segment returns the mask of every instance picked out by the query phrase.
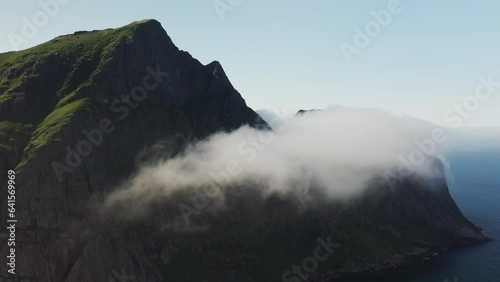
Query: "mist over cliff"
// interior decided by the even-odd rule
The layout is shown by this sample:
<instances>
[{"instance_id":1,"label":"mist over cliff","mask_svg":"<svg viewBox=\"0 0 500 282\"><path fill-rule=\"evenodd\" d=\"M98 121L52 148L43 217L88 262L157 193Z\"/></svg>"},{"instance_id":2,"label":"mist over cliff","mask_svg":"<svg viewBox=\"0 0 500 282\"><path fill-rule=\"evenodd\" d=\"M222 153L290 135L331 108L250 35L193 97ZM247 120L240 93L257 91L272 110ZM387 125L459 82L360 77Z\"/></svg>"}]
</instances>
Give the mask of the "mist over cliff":
<instances>
[{"instance_id":1,"label":"mist over cliff","mask_svg":"<svg viewBox=\"0 0 500 282\"><path fill-rule=\"evenodd\" d=\"M151 203L167 198L181 191L200 191L209 187L212 191L212 197L222 202L228 190L243 186L247 189L257 189L262 198L275 194L297 198L301 204L306 204L315 197L326 197L333 200L346 199L357 196L370 186L375 179L410 169L404 176L413 175L422 179L438 177L440 173L430 160L438 154L437 150L421 152L419 146L429 146L422 140L430 140L435 128L432 124L420 120L397 116L382 111L333 107L325 110L281 118L267 119L273 130L262 130L245 126L229 133L216 133L201 141L192 143L175 157L158 159L141 166L136 174L122 185L108 199L108 207L119 204L132 208L135 214L151 207ZM419 153L415 158L418 162L413 166L405 167L415 151Z\"/></svg>"},{"instance_id":2,"label":"mist over cliff","mask_svg":"<svg viewBox=\"0 0 500 282\"><path fill-rule=\"evenodd\" d=\"M294 118L266 123L246 103L217 61L205 65L175 46L159 22L146 19L120 28L64 35L28 50L0 54L0 179L6 183L6 168L16 168L16 215L21 218L16 225L18 274L12 277L0 272L0 281L82 282L111 281L122 268L138 281L279 281L291 266L306 259L322 238L338 247L317 271L309 274L310 281L325 281L347 275L372 274L421 263L431 255L443 249L489 241L478 228L464 217L450 195L441 162L433 157L444 133L425 123L381 112L339 108L318 112L307 112ZM1 213L0 227L6 231L6 213ZM0 210L7 210L7 201L0 201ZM0 236L0 245L7 244L7 236ZM0 257L7 258L7 250L2 248Z\"/></svg>"}]
</instances>

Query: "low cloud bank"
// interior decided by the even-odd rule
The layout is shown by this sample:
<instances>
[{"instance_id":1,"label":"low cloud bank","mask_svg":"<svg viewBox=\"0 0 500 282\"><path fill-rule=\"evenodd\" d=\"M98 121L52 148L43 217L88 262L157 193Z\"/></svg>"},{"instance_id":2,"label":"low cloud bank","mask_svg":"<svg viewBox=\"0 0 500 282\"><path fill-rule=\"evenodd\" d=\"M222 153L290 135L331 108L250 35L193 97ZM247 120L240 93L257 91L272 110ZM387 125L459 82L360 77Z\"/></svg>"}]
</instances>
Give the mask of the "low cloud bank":
<instances>
[{"instance_id":1,"label":"low cloud bank","mask_svg":"<svg viewBox=\"0 0 500 282\"><path fill-rule=\"evenodd\" d=\"M378 110L362 110L337 107L326 110L311 112L294 117L270 120L273 131L262 131L245 126L231 133L218 133L201 142L188 146L184 152L174 157L150 164L139 169L138 173L108 198L108 207L117 204L132 205L133 210L149 206L154 202L167 200L177 192L203 190L215 197L223 198L228 189L239 187L258 188L265 195L278 193L284 195L293 193L301 197L308 197L310 189L320 189L323 195L333 198L345 198L362 192L373 178L381 176L401 165L400 159L416 149L415 141L428 139L435 128L432 124L406 117L396 116ZM430 172L429 168L424 165L416 168L418 172Z\"/></svg>"}]
</instances>

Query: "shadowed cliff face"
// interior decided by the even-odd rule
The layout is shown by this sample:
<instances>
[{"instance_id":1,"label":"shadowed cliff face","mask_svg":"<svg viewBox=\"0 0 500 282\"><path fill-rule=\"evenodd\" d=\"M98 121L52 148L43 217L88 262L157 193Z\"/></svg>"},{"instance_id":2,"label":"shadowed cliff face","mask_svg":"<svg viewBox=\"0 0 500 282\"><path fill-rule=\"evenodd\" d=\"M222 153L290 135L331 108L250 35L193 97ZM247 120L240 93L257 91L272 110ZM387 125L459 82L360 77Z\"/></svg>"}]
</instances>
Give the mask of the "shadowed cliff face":
<instances>
[{"instance_id":1,"label":"shadowed cliff face","mask_svg":"<svg viewBox=\"0 0 500 282\"><path fill-rule=\"evenodd\" d=\"M193 201L192 191L185 191L156 203L150 216L139 220L123 220L119 211L103 209L104 200L112 190L136 172L137 164L177 155L189 144L218 131L231 131L245 124L268 129L267 124L246 105L242 97L233 87L217 61L205 66L175 46L157 21L151 20L134 23L119 29L78 33L59 37L45 44L20 52L0 54L0 178L5 180L7 168L17 170L17 278L23 281L116 281L116 273L133 276L136 281L276 281L293 263L299 263L314 250L317 237L333 239L341 245L310 279L315 282L344 273L391 269L414 261L406 256L411 253L423 253L459 244L485 241L480 231L464 218L451 198L443 177L423 180L410 178L398 182L401 187L394 192L384 182L375 180L368 192L362 196L340 201L326 200L319 191L311 189L315 205L301 206L299 198L261 194L258 181L234 188L223 198L224 208L206 210L192 217L188 228L178 204ZM2 212L1 226L4 231L6 219ZM0 280L15 281L3 273ZM6 258L6 248L1 248L0 256ZM6 210L6 201L1 201L0 209ZM1 246L6 244L6 237L0 237Z\"/></svg>"}]
</instances>

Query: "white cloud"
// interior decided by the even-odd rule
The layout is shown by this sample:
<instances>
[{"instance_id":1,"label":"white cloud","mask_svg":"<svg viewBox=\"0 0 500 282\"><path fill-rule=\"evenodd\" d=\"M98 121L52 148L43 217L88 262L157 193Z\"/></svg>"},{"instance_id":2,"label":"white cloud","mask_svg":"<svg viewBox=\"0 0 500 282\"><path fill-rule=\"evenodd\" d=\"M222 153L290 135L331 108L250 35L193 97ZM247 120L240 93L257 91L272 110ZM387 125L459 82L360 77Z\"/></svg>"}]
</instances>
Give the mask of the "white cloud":
<instances>
[{"instance_id":1,"label":"white cloud","mask_svg":"<svg viewBox=\"0 0 500 282\"><path fill-rule=\"evenodd\" d=\"M381 175L399 165L398 156L405 155L415 149L414 140L428 138L436 127L429 123L406 117L396 116L378 110L364 110L337 107L322 111L312 112L285 121L281 120L272 124L274 132L261 131L245 126L231 133L217 133L206 140L189 146L183 154L140 169L134 177L109 198L108 204L123 203L134 203L135 207L148 206L153 202L165 200L175 192L214 186L216 178L223 188L219 196L224 197L223 190L238 187L257 187L264 190L263 194L272 193L307 195L311 187L317 188L332 198L345 198L361 192L373 178ZM429 169L422 167L422 171Z\"/></svg>"}]
</instances>

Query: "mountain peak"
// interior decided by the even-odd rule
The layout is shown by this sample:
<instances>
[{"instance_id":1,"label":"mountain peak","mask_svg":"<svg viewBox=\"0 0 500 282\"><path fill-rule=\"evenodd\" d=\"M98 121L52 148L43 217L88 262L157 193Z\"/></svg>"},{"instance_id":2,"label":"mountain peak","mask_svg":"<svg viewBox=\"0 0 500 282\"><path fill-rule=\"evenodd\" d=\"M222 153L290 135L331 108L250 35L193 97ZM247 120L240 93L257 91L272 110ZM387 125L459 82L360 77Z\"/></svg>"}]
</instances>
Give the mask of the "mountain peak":
<instances>
[{"instance_id":1,"label":"mountain peak","mask_svg":"<svg viewBox=\"0 0 500 282\"><path fill-rule=\"evenodd\" d=\"M136 21L117 29L131 29L135 31L148 30L152 30L159 31L165 33L166 33L161 24L161 23L154 19L146 19L144 20Z\"/></svg>"},{"instance_id":2,"label":"mountain peak","mask_svg":"<svg viewBox=\"0 0 500 282\"><path fill-rule=\"evenodd\" d=\"M243 124L256 124L259 117L245 103L243 99L230 83L219 63L215 62L208 69L186 52L179 51L159 22L151 19L134 22L120 28L89 31L79 31L72 34L58 37L50 41L23 51L0 54L0 79L0 96L0 122L10 122L5 125L0 124L0 135L12 128L14 122L20 128L26 129L27 140L17 147L18 153L16 159L24 158L25 162L21 166L51 143L64 142L63 137L70 137L69 131L73 122L86 112L101 106L101 112L109 112L114 106L110 103L123 101L121 97L144 83L144 78L158 78L157 86L147 92L148 100L141 103L143 110L161 113L176 111L185 119L189 133L201 135L214 131L219 128L234 129ZM134 105L126 112L134 112L137 116L141 110L135 110ZM3 147L10 148L14 145L9 142ZM29 148L26 155L22 154L25 148ZM20 161L13 161L11 166L15 166ZM206 108L200 105L211 105ZM150 107L144 106L149 103Z\"/></svg>"},{"instance_id":3,"label":"mountain peak","mask_svg":"<svg viewBox=\"0 0 500 282\"><path fill-rule=\"evenodd\" d=\"M131 25L139 25L150 24L161 25L160 22L155 19L145 19L143 20L135 21L130 24Z\"/></svg>"},{"instance_id":4,"label":"mountain peak","mask_svg":"<svg viewBox=\"0 0 500 282\"><path fill-rule=\"evenodd\" d=\"M328 272L312 276L310 280L318 281L344 274L344 269L379 270L421 261L412 255L416 247L429 246L432 255L434 248L485 241L479 229L466 220L450 197L443 177L430 181L411 178L395 182L393 191L383 179L373 184L365 196L348 201L331 201L311 188L299 199L278 195L260 196L268 190L266 178L232 186L224 184L223 208L216 199L202 213L197 199L206 199L210 190L187 190L183 193L172 192L167 199L158 197L153 208L155 215L136 222L116 222L118 212L104 213L102 197L133 179L141 167L180 155L196 140L204 140L216 133L233 131L244 125L267 129L267 124L251 109L230 82L219 62L215 61L205 66L185 51L179 51L157 20L143 20L115 29L76 32L23 51L0 54L0 182L7 183L7 168L15 168L17 176L16 211L22 219L15 232L24 239L16 254L19 269L24 269L13 279L21 281L107 281L114 269L127 269L139 281L187 281L195 272L200 281L244 281L238 277L249 277L249 281L284 281L279 271L267 271L267 262L276 260L275 265L290 265L289 254L305 254L319 235L343 244L324 265ZM205 179L213 178L208 186L219 186L218 178L231 177L239 168L238 159L231 161L222 170L209 173ZM268 143L249 146L263 137L259 134L242 141L234 153L245 154ZM295 203L310 198L319 198L314 208L303 209ZM181 205L198 213L187 227L181 217L187 216ZM135 205L126 205L129 211L140 214L143 209ZM290 184L308 188L310 180L306 179ZM440 188L441 193L425 188L428 183ZM153 195L149 187L143 186L146 197ZM178 266L194 264L194 271ZM0 209L5 210L7 202L0 201ZM0 237L0 244L6 243L6 237ZM393 240L398 247L387 246ZM232 147L225 145L229 153Z\"/></svg>"}]
</instances>

